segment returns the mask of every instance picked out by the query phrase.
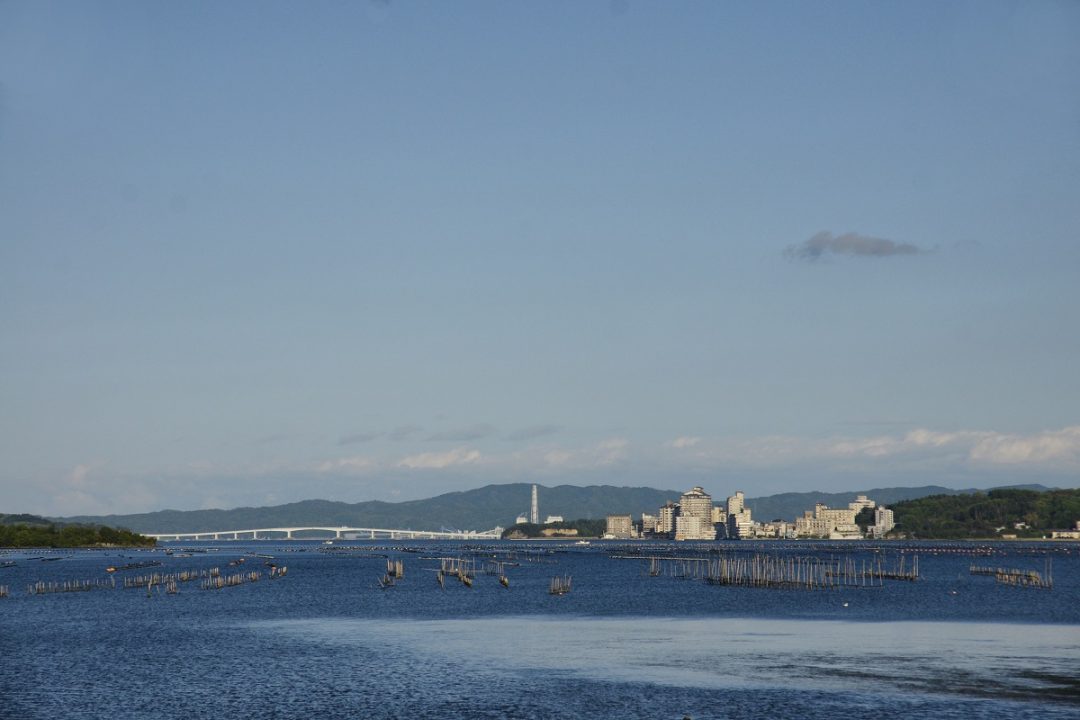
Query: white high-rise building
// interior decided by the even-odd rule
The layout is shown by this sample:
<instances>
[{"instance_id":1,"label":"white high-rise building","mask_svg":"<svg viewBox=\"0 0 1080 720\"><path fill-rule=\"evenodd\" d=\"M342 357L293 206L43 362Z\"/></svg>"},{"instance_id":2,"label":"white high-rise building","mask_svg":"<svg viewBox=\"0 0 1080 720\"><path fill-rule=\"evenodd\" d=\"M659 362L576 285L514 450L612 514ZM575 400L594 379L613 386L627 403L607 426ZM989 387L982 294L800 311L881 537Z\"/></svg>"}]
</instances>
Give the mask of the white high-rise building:
<instances>
[{"instance_id":1,"label":"white high-rise building","mask_svg":"<svg viewBox=\"0 0 1080 720\"><path fill-rule=\"evenodd\" d=\"M675 540L716 540L715 528L712 522L712 498L699 485L681 495L678 515L676 519L675 534Z\"/></svg>"},{"instance_id":2,"label":"white high-rise building","mask_svg":"<svg viewBox=\"0 0 1080 720\"><path fill-rule=\"evenodd\" d=\"M669 536L675 532L675 521L679 508L678 504L669 501L659 509L656 530L656 534Z\"/></svg>"},{"instance_id":3,"label":"white high-rise building","mask_svg":"<svg viewBox=\"0 0 1080 720\"><path fill-rule=\"evenodd\" d=\"M644 513L641 516L641 530L643 535L651 535L656 533L658 522L658 516Z\"/></svg>"},{"instance_id":4,"label":"white high-rise building","mask_svg":"<svg viewBox=\"0 0 1080 720\"><path fill-rule=\"evenodd\" d=\"M727 538L745 538L753 535L753 523L751 509L745 506L745 497L743 491L738 491L727 499L727 513L726 524Z\"/></svg>"},{"instance_id":5,"label":"white high-rise building","mask_svg":"<svg viewBox=\"0 0 1080 720\"><path fill-rule=\"evenodd\" d=\"M878 506L875 511L875 523L872 529L872 533L875 538L883 537L887 533L895 527L894 516L893 511L883 506Z\"/></svg>"},{"instance_id":6,"label":"white high-rise building","mask_svg":"<svg viewBox=\"0 0 1080 720\"><path fill-rule=\"evenodd\" d=\"M732 496L728 497L727 502L727 514L732 515L742 512L745 506L745 499L743 491L738 491Z\"/></svg>"}]
</instances>

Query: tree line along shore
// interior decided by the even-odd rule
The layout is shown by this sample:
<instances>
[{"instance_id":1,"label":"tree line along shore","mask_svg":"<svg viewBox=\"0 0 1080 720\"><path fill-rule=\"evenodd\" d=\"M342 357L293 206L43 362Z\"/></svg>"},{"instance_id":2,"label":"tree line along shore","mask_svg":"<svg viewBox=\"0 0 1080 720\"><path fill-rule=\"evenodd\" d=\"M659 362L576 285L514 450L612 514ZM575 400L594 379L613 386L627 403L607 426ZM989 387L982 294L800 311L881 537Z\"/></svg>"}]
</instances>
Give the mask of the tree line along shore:
<instances>
[{"instance_id":1,"label":"tree line along shore","mask_svg":"<svg viewBox=\"0 0 1080 720\"><path fill-rule=\"evenodd\" d=\"M154 547L156 540L128 530L97 525L57 524L36 516L28 515L0 515L0 547L13 548L28 548L33 547L54 548L101 547Z\"/></svg>"}]
</instances>

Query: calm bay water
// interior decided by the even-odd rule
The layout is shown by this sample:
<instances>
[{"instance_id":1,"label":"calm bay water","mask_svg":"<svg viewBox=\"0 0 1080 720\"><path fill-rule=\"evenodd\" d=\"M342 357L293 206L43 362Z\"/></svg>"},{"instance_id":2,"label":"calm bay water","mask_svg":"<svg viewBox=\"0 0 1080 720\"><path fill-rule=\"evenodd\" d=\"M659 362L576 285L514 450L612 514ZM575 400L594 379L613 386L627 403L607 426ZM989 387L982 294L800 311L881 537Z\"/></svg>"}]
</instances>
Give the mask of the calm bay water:
<instances>
[{"instance_id":1,"label":"calm bay water","mask_svg":"<svg viewBox=\"0 0 1080 720\"><path fill-rule=\"evenodd\" d=\"M835 717L854 714L910 718L1080 718L1080 546L1063 544L750 544L680 545L595 543L586 548L563 545L349 542L347 547L263 541L254 543L182 543L204 551L184 557L157 552L8 553L0 558L17 562L0 573L12 596L0 600L0 718L219 718L683 718ZM919 582L885 581L885 586L808 590L728 587L667 575L649 578L644 560L615 559L630 552L733 557L756 554L852 558L857 565L874 557L919 559ZM116 577L219 567L223 574L263 570L260 582L217 590L201 590L198 581L182 583L176 595L121 588L41 596L26 595L29 582L102 579L106 566L154 560L164 566L117 572ZM448 577L444 591L436 582L437 557L472 558L479 566L510 554L508 591L491 575L478 574L471 589ZM1055 586L1051 591L1007 587L968 572L970 563L1044 571L1050 558ZM378 589L388 558L405 560L405 578L390 590ZM573 575L573 592L560 598L546 592L552 575ZM272 562L289 567L286 578L267 580L264 559L248 553L274 556Z\"/></svg>"}]
</instances>

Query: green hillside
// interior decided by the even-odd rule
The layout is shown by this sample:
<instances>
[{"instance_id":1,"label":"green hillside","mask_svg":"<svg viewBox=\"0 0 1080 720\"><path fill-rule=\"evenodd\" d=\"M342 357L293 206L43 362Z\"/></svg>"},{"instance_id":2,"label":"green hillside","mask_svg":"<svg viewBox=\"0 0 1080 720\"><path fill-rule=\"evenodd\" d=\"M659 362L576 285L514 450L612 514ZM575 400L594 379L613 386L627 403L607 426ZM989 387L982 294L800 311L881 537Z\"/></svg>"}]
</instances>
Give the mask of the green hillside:
<instances>
[{"instance_id":1,"label":"green hillside","mask_svg":"<svg viewBox=\"0 0 1080 720\"><path fill-rule=\"evenodd\" d=\"M892 506L896 523L895 532L922 539L975 538L991 538L1013 533L1019 537L1042 537L1052 530L1073 528L1080 518L1080 490L1050 490L1042 492L1019 489L997 489L965 495L936 495L898 503ZM1025 527L1017 528L1016 523L1024 523Z\"/></svg>"},{"instance_id":2,"label":"green hillside","mask_svg":"<svg viewBox=\"0 0 1080 720\"><path fill-rule=\"evenodd\" d=\"M0 526L13 525L46 526L54 523L54 521L39 516L28 514L4 514L0 513Z\"/></svg>"},{"instance_id":3,"label":"green hillside","mask_svg":"<svg viewBox=\"0 0 1080 720\"><path fill-rule=\"evenodd\" d=\"M25 514L0 514L0 547L41 547L64 548L99 546L103 545L116 546L151 546L155 544L154 540L126 530L118 530L111 527L93 524L56 523L42 517Z\"/></svg>"}]
</instances>

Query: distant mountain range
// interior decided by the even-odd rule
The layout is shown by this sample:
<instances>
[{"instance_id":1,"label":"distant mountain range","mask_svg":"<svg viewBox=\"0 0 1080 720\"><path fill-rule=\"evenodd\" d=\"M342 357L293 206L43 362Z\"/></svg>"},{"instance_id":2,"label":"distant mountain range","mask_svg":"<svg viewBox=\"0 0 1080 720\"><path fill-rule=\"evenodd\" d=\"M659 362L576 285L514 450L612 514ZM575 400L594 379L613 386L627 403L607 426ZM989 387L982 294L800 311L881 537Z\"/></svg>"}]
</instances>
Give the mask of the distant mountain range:
<instances>
[{"instance_id":1,"label":"distant mountain range","mask_svg":"<svg viewBox=\"0 0 1080 720\"><path fill-rule=\"evenodd\" d=\"M53 521L43 517L29 514L0 514L0 526L18 525L45 526L51 525Z\"/></svg>"},{"instance_id":2,"label":"distant mountain range","mask_svg":"<svg viewBox=\"0 0 1080 720\"><path fill-rule=\"evenodd\" d=\"M524 483L491 485L468 491L449 493L426 499L395 503L376 501L349 503L321 500L310 500L269 507L185 511L167 510L139 514L56 518L62 522L100 524L147 533L196 532L269 527L292 527L310 525L366 527L425 530L457 529L484 530L499 526L507 527L530 506L531 485ZM550 515L562 515L566 520L600 518L610 514L631 514L638 518L642 512L654 513L667 500L677 501L682 491L608 486L539 486L540 522ZM792 520L820 501L832 507L844 507L862 493L883 505L938 494L954 495L979 492L975 490L958 490L937 486L915 488L880 488L839 493L810 492L782 494L746 500L756 520L783 519ZM1049 489L1039 485L1012 486L1042 491ZM713 497L719 505L724 497Z\"/></svg>"}]
</instances>

